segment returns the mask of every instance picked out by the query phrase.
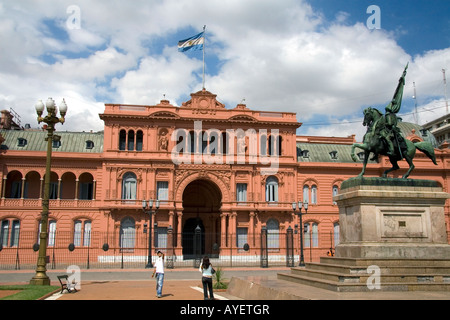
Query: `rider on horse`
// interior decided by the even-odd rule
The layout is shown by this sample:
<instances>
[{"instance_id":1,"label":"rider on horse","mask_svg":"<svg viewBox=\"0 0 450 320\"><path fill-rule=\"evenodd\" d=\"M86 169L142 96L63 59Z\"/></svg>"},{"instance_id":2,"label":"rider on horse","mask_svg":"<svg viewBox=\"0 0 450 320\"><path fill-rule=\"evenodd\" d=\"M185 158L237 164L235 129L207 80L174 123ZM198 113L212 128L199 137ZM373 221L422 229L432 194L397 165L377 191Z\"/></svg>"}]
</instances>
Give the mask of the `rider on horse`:
<instances>
[{"instance_id":1,"label":"rider on horse","mask_svg":"<svg viewBox=\"0 0 450 320\"><path fill-rule=\"evenodd\" d=\"M380 135L386 143L388 149L387 154L389 156L396 156L399 152L401 157L402 150L404 143L404 139L400 132L400 130L397 125L398 121L397 115L391 111L391 107L392 103L385 108L386 111L385 116L385 127L381 130Z\"/></svg>"},{"instance_id":2,"label":"rider on horse","mask_svg":"<svg viewBox=\"0 0 450 320\"><path fill-rule=\"evenodd\" d=\"M407 64L402 75L400 79L392 100L385 108L385 124L384 128L380 132L381 136L387 145L387 156L394 156L399 155L402 159L402 149L406 146L403 138L398 127L397 128L398 119L396 114L399 112L401 105L402 101L403 89L405 82L406 71L409 65Z\"/></svg>"}]
</instances>

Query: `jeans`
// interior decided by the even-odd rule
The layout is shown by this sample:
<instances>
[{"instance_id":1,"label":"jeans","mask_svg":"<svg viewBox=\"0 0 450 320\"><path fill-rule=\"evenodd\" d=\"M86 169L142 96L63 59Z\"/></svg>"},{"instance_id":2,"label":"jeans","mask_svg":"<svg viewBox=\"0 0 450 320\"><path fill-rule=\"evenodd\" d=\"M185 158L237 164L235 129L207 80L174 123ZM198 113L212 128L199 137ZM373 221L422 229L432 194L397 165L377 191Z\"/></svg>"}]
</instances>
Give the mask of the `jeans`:
<instances>
[{"instance_id":1,"label":"jeans","mask_svg":"<svg viewBox=\"0 0 450 320\"><path fill-rule=\"evenodd\" d=\"M204 294L204 299L207 300L208 298L208 293L207 286L209 290L209 299L212 300L214 299L212 284L212 278L206 277L202 277L202 281Z\"/></svg>"},{"instance_id":2,"label":"jeans","mask_svg":"<svg viewBox=\"0 0 450 320\"><path fill-rule=\"evenodd\" d=\"M162 295L162 291L164 278L164 273L156 273L156 288L157 296L161 297L160 296Z\"/></svg>"}]
</instances>

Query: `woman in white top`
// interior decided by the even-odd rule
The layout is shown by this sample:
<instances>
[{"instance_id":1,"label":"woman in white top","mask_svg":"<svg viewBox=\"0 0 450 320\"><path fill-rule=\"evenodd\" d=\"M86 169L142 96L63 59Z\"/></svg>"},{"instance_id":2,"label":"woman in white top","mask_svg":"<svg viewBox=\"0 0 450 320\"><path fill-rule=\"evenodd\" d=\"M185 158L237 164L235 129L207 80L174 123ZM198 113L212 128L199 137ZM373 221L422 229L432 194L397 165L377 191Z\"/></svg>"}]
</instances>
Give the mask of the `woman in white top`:
<instances>
[{"instance_id":1,"label":"woman in white top","mask_svg":"<svg viewBox=\"0 0 450 320\"><path fill-rule=\"evenodd\" d=\"M212 282L213 268L207 256L205 256L201 265L200 266L199 270L202 274L202 280L204 295L204 299L206 300L214 300L213 290L212 286ZM206 289L209 289L209 299L208 298L208 290Z\"/></svg>"}]
</instances>

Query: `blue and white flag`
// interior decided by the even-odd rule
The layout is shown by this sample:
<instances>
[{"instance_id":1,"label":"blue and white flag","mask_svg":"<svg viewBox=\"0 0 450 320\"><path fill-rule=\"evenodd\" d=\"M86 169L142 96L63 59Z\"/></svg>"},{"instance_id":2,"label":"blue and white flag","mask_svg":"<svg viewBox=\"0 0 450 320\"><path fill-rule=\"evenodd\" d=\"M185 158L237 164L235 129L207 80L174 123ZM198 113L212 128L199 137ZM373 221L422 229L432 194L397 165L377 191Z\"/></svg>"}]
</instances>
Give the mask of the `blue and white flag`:
<instances>
[{"instance_id":1,"label":"blue and white flag","mask_svg":"<svg viewBox=\"0 0 450 320\"><path fill-rule=\"evenodd\" d=\"M180 40L178 43L178 51L183 52L190 50L203 50L204 38L204 31L200 33L184 40Z\"/></svg>"}]
</instances>

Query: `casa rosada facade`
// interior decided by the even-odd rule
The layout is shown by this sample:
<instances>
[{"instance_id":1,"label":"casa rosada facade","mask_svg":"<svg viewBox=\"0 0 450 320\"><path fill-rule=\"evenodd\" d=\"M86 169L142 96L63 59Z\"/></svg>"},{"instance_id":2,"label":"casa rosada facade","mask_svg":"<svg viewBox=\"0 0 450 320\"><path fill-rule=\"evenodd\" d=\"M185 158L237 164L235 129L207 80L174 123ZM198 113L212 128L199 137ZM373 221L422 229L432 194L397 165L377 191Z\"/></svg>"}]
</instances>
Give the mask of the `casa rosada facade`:
<instances>
[{"instance_id":1,"label":"casa rosada facade","mask_svg":"<svg viewBox=\"0 0 450 320\"><path fill-rule=\"evenodd\" d=\"M78 248L90 248L90 260L105 263L116 256L147 260L148 236L151 231L152 250L172 248L176 261L187 261L195 252L226 260L230 258L249 262L261 255L261 230L267 230L269 258L279 261L286 259L286 234L292 231L294 258L298 261L299 253L300 216L293 211L292 202L308 201L308 210L302 209L305 261L313 261L333 251L339 240L339 219L337 206L333 199L343 181L360 173L362 162L352 162L349 151L356 138L297 136L296 131L300 126L295 113L256 111L241 103L231 110L218 101L216 95L204 90L191 94L191 99L178 108L165 99L156 105L105 104L105 111L99 115L104 122L104 132L64 132L62 126L57 127L58 141L53 142L49 224L48 255L58 262L74 255ZM22 254L21 263L26 259L22 251L30 250L38 240L46 160L45 130L20 129L15 131L2 122L1 174L0 229L1 241L0 264L10 263L6 257ZM448 149L436 149L437 167L419 151L414 161L416 168L410 178L437 180L447 193L449 189L448 169L450 161ZM381 157L379 162L369 162L366 176L379 176L389 165L388 159ZM426 139L426 133L404 125L403 135L414 141ZM74 244L75 250L55 258L56 249L66 252L69 243ZM148 207L144 211L142 200L153 200L151 221ZM448 202L445 208L448 234L450 222Z\"/></svg>"}]
</instances>

